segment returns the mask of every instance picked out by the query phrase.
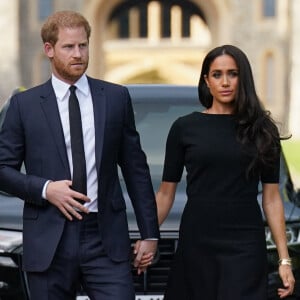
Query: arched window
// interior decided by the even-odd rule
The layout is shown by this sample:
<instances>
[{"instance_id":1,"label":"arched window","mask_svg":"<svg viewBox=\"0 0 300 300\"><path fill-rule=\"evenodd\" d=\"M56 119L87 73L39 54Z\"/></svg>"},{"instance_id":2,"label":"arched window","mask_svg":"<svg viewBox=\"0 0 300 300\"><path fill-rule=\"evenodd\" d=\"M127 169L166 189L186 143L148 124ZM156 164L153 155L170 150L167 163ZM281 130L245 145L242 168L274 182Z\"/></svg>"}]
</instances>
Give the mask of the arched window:
<instances>
[{"instance_id":1,"label":"arched window","mask_svg":"<svg viewBox=\"0 0 300 300\"><path fill-rule=\"evenodd\" d=\"M201 35L203 29L207 31L203 36L207 37L208 32L205 18L200 9L194 4L190 2L174 0L154 1L144 0L146 1L127 1L121 4L114 9L110 16L109 33L108 39L111 40L115 39L144 38L160 40L158 39L172 39L193 38L195 41L195 33L197 32Z\"/></svg>"},{"instance_id":2,"label":"arched window","mask_svg":"<svg viewBox=\"0 0 300 300\"><path fill-rule=\"evenodd\" d=\"M276 0L263 0L263 16L266 17L275 17L276 15Z\"/></svg>"},{"instance_id":3,"label":"arched window","mask_svg":"<svg viewBox=\"0 0 300 300\"><path fill-rule=\"evenodd\" d=\"M53 0L38 0L38 17L40 21L42 21L47 18L47 17L53 13L53 6L54 8Z\"/></svg>"}]
</instances>

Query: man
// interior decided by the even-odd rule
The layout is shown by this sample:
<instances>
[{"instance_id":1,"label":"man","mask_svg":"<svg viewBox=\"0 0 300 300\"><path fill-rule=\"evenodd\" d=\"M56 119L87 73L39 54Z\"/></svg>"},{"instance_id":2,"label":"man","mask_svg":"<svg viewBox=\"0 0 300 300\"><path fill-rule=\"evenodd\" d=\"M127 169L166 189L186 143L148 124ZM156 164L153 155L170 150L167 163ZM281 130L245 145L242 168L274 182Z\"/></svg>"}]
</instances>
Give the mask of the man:
<instances>
[{"instance_id":1,"label":"man","mask_svg":"<svg viewBox=\"0 0 300 300\"><path fill-rule=\"evenodd\" d=\"M32 300L48 299L53 300L73 300L79 283L83 286L90 299L109 300L134 300L134 290L131 276L130 245L126 215L125 204L120 186L117 169L119 165L123 174L136 215L142 239L136 246L136 258L134 262L140 272L144 270L143 259L152 257L156 250L159 233L154 195L147 163L140 145L139 136L135 128L134 119L130 96L126 88L121 86L91 78L84 74L88 66L90 27L85 18L76 12L62 11L51 15L42 27L41 34L44 44L44 50L50 61L52 72L52 78L43 84L13 96L0 135L0 186L2 190L15 195L24 200L23 228L24 268L28 275L29 286ZM26 176L19 171L23 161L26 169Z\"/></svg>"}]
</instances>

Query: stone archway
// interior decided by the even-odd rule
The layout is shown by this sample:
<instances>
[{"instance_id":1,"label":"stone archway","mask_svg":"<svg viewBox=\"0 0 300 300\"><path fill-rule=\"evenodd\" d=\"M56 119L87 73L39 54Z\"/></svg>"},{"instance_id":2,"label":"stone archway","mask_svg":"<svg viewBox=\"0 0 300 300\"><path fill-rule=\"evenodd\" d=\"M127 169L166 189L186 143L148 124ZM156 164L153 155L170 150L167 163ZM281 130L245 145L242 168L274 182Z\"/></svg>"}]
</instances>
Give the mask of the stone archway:
<instances>
[{"instance_id":1,"label":"stone archway","mask_svg":"<svg viewBox=\"0 0 300 300\"><path fill-rule=\"evenodd\" d=\"M91 76L102 78L105 72L104 55L103 46L105 39L105 34L108 17L115 6L119 4L123 0L112 0L108 1L102 0L92 0L90 1L85 1L83 9L85 17L89 20L92 28L90 43L90 62L88 72Z\"/></svg>"},{"instance_id":2,"label":"stone archway","mask_svg":"<svg viewBox=\"0 0 300 300\"><path fill-rule=\"evenodd\" d=\"M221 15L226 15L226 3L218 1L195 0L190 2L190 6L204 16L210 37L209 43L203 44L196 41L180 39L170 44L171 38L162 40L157 34L161 29L154 29L160 26L159 22L152 22L151 27L151 36L146 39L137 40L137 39L124 40L118 39L109 39L111 15L117 7L126 7L126 2L131 3L131 1L122 1L118 0L106 1L93 0L86 3L85 10L85 14L92 26L92 32L90 48L90 64L88 72L92 76L98 77L124 84L130 82L134 79L138 82L149 82L151 77L155 83L160 80L167 83L197 84L203 56L209 48L223 40L228 40L229 31L224 35L220 24L222 20ZM166 1L151 1L151 5L154 3L166 3ZM172 2L179 4L184 2L177 0Z\"/></svg>"},{"instance_id":3,"label":"stone archway","mask_svg":"<svg viewBox=\"0 0 300 300\"><path fill-rule=\"evenodd\" d=\"M212 38L212 42L211 45L212 47L220 45L229 43L231 40L231 30L232 26L231 25L232 19L230 16L230 5L228 0L221 0L223 1L215 0L190 0L200 8L206 16L207 24L210 30ZM224 26L225 23L228 26Z\"/></svg>"}]
</instances>

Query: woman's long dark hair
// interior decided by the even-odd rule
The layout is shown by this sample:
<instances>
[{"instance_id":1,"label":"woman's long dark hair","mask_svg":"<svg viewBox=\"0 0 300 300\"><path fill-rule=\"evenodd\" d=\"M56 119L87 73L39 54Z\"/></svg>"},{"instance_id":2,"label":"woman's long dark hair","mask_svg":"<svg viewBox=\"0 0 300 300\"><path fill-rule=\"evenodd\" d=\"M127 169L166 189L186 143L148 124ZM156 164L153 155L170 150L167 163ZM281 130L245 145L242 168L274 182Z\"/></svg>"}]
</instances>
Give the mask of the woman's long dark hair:
<instances>
[{"instance_id":1,"label":"woman's long dark hair","mask_svg":"<svg viewBox=\"0 0 300 300\"><path fill-rule=\"evenodd\" d=\"M244 151L250 154L252 158L246 172L248 176L257 170L260 166L265 165L271 166L278 156L280 149L280 137L276 126L270 115L270 112L264 109L257 95L251 68L248 58L239 48L231 45L223 45L212 50L207 54L203 62L198 88L199 99L204 107L209 108L212 106L213 98L208 88L204 77L209 74L210 67L215 58L225 54L229 55L235 60L238 70L238 90L235 101L234 114L237 121L237 139L242 144Z\"/></svg>"}]
</instances>

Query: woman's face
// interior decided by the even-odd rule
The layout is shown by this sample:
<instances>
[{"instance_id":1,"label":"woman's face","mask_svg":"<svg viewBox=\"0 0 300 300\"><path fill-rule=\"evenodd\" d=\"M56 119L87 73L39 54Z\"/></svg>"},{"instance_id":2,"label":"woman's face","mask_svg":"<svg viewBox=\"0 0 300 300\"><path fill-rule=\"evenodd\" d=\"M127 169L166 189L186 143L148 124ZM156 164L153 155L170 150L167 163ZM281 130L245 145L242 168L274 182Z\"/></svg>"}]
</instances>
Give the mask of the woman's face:
<instances>
[{"instance_id":1,"label":"woman's face","mask_svg":"<svg viewBox=\"0 0 300 300\"><path fill-rule=\"evenodd\" d=\"M239 72L235 60L229 55L225 54L215 58L211 64L208 74L204 76L204 78L212 96L213 96L213 101L212 108L216 108L227 107L232 109L234 105L234 101L237 93L238 88Z\"/></svg>"}]
</instances>

